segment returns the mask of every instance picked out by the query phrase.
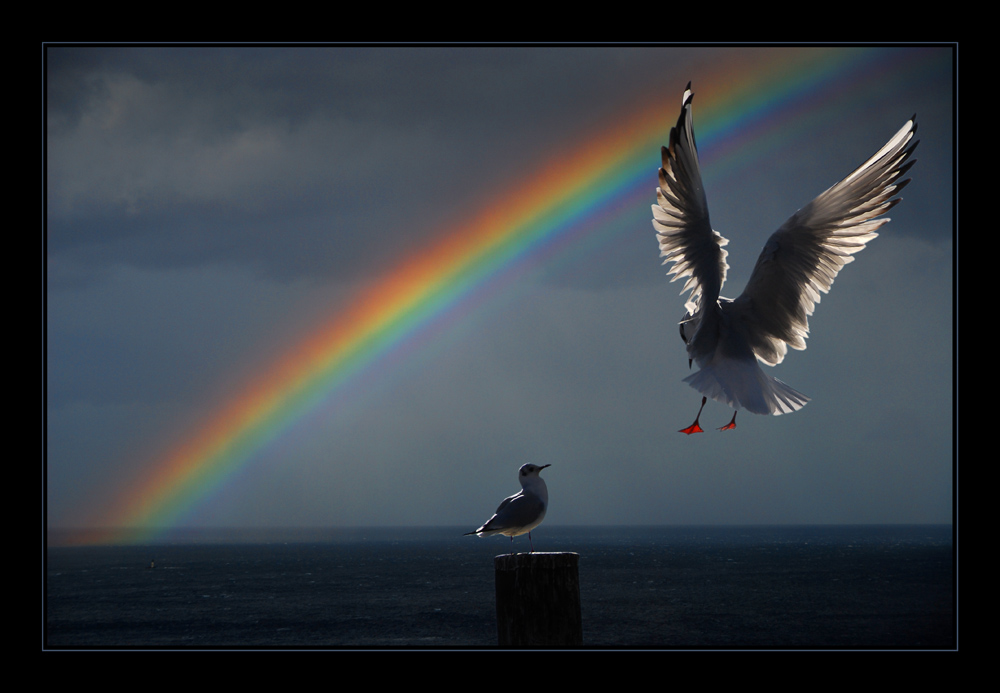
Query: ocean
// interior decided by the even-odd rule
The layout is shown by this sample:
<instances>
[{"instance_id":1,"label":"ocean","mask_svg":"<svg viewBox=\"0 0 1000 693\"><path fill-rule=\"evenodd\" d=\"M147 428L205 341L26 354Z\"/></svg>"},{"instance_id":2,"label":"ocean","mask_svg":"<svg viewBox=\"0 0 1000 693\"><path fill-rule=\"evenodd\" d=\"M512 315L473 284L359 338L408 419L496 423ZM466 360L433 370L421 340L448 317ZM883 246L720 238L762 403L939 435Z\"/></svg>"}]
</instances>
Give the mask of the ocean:
<instances>
[{"instance_id":1,"label":"ocean","mask_svg":"<svg viewBox=\"0 0 1000 693\"><path fill-rule=\"evenodd\" d=\"M465 537L466 528L374 529L271 532L193 532L144 546L47 546L44 557L44 650L404 648L496 649L497 643L493 557L510 551L510 539ZM604 649L957 650L956 565L951 525L850 526L658 527L540 527L532 534L535 551L578 553L584 648ZM515 551L528 551L526 536L514 540Z\"/></svg>"}]
</instances>

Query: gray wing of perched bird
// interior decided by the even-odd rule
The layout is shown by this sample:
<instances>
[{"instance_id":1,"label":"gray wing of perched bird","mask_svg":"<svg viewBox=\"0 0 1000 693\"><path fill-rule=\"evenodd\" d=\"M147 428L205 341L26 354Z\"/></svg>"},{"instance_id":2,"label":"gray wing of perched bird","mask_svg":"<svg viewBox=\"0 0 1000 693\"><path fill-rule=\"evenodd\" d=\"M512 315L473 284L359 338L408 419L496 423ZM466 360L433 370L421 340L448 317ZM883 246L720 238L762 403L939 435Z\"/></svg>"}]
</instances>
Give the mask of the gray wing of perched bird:
<instances>
[{"instance_id":1,"label":"gray wing of perched bird","mask_svg":"<svg viewBox=\"0 0 1000 693\"><path fill-rule=\"evenodd\" d=\"M468 533L480 536L488 536L496 534L503 534L509 536L518 536L527 532L529 527L534 528L536 521L545 513L545 505L537 496L529 495L520 492L502 501L495 514L481 527L475 531Z\"/></svg>"}]
</instances>

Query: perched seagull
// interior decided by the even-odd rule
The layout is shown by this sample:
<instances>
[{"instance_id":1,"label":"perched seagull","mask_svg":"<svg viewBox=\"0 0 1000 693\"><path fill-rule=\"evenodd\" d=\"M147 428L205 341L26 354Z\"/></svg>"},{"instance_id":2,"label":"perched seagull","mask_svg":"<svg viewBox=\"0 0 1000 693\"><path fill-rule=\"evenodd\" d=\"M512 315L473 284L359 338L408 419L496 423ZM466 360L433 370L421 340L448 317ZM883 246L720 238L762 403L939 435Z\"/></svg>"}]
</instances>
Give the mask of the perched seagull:
<instances>
[{"instance_id":1,"label":"perched seagull","mask_svg":"<svg viewBox=\"0 0 1000 693\"><path fill-rule=\"evenodd\" d=\"M542 522L546 514L548 502L548 494L545 481L539 476L541 470L552 465L547 464L540 466L529 463L521 466L519 470L519 480L523 490L503 500L492 517L476 530L465 535L489 536L499 534L510 536L512 545L514 537L528 533L529 543L533 552L530 532Z\"/></svg>"},{"instance_id":2,"label":"perched seagull","mask_svg":"<svg viewBox=\"0 0 1000 693\"><path fill-rule=\"evenodd\" d=\"M876 229L891 219L878 218L901 200L888 198L902 189L910 180L897 181L916 160L907 161L917 146L915 114L871 159L795 213L767 240L743 293L734 300L719 296L728 271L726 239L712 229L695 144L691 106L693 94L688 82L677 124L671 129L669 147L661 147L662 158L656 204L651 207L663 263L672 262L671 281L687 277L681 293L690 290L679 329L691 362L696 361L700 370L684 380L704 395L695 423L679 432L690 434L702 431L698 420L708 396L735 409L731 422L718 430L734 429L736 414L741 408L756 414L778 415L799 410L810 398L763 372L757 361L773 366L783 361L788 346L803 351L809 331L807 319L820 299L820 292L828 292L840 269L877 236Z\"/></svg>"}]
</instances>

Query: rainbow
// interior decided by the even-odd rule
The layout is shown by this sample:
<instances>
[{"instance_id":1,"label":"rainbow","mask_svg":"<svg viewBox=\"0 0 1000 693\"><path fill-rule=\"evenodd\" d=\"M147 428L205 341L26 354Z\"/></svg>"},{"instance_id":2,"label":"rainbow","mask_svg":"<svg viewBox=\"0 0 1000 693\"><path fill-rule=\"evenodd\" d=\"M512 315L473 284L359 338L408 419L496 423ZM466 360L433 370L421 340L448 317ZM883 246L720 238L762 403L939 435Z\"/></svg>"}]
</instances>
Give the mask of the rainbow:
<instances>
[{"instance_id":1,"label":"rainbow","mask_svg":"<svg viewBox=\"0 0 1000 693\"><path fill-rule=\"evenodd\" d=\"M209 499L268 442L276 440L297 421L412 340L433 338L434 330L469 313L487 297L504 291L527 266L574 252L595 219L638 204L648 213L659 163L659 146L666 141L684 85L663 85L664 96L627 111L628 116L557 159L535 167L533 175L495 196L496 201L467 220L440 233L434 242L372 282L353 302L288 351L153 466L146 476L124 491L90 525L110 528L87 534L82 543L138 543L182 522L185 516ZM710 74L693 75L700 114L698 134L701 150L728 157L741 132L757 137L762 123L772 123L783 111L793 111L810 92L823 89L830 80L878 61L880 53L865 49L764 50L753 63L717 65Z\"/></svg>"}]
</instances>

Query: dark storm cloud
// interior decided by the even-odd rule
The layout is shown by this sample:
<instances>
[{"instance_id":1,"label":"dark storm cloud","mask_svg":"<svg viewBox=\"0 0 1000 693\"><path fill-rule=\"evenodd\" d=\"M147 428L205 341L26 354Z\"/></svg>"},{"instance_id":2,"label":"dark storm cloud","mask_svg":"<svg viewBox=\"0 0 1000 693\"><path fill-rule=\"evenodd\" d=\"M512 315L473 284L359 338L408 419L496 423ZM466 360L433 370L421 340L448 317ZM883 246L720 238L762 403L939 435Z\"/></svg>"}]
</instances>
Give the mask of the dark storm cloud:
<instances>
[{"instance_id":1,"label":"dark storm cloud","mask_svg":"<svg viewBox=\"0 0 1000 693\"><path fill-rule=\"evenodd\" d=\"M76 279L105 265L127 261L147 266L173 267L205 262L244 264L269 277L351 275L360 264L392 262L464 214L491 200L493 182L523 176L525 163L556 154L569 142L552 141L551 132L571 135L608 116L644 80L654 80L657 64L650 55L679 64L698 62L699 54L627 49L364 48L52 48L49 53L48 95L49 163L49 249L55 281Z\"/></svg>"}]
</instances>

